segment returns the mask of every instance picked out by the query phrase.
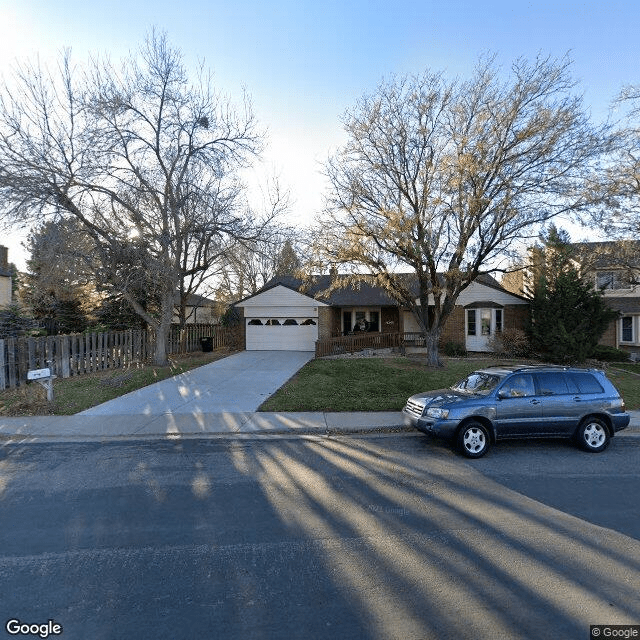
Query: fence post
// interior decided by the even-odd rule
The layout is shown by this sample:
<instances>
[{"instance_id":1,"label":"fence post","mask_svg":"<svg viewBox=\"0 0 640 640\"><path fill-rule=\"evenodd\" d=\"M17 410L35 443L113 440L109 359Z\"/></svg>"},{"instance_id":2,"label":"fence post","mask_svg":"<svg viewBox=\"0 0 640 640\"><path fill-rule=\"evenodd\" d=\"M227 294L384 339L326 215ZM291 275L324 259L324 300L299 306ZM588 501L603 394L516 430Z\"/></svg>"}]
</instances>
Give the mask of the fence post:
<instances>
[{"instance_id":1,"label":"fence post","mask_svg":"<svg viewBox=\"0 0 640 640\"><path fill-rule=\"evenodd\" d=\"M4 339L0 339L0 390L6 389L6 358L5 341Z\"/></svg>"}]
</instances>

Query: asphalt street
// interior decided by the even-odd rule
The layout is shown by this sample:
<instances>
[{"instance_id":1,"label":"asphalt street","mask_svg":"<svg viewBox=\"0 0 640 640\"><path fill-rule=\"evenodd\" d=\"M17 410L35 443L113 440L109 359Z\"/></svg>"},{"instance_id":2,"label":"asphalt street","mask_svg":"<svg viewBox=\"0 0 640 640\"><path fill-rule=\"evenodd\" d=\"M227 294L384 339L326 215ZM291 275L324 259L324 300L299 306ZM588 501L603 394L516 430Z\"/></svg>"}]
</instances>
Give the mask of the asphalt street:
<instances>
[{"instance_id":1,"label":"asphalt street","mask_svg":"<svg viewBox=\"0 0 640 640\"><path fill-rule=\"evenodd\" d=\"M99 442L5 442L0 460L0 575L2 620L60 624L63 639L287 638L412 639L485 638L586 640L592 623L640 624L640 537L637 523L640 504L639 437L616 437L605 454L591 455L560 442L507 443L493 449L487 457L471 462L454 453L448 445L414 433L340 436L263 436L250 439L114 440Z\"/></svg>"}]
</instances>

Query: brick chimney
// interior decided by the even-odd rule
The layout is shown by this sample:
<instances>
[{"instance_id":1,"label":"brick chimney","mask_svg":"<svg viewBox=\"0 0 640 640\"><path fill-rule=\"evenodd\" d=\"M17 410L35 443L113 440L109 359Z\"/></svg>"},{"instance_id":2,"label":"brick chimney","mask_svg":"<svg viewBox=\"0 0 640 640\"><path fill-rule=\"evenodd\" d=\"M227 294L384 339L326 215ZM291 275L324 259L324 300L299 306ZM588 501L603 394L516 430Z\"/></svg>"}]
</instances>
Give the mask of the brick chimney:
<instances>
[{"instance_id":1,"label":"brick chimney","mask_svg":"<svg viewBox=\"0 0 640 640\"><path fill-rule=\"evenodd\" d=\"M8 271L9 267L8 260L8 248L4 246L0 245L0 270Z\"/></svg>"}]
</instances>

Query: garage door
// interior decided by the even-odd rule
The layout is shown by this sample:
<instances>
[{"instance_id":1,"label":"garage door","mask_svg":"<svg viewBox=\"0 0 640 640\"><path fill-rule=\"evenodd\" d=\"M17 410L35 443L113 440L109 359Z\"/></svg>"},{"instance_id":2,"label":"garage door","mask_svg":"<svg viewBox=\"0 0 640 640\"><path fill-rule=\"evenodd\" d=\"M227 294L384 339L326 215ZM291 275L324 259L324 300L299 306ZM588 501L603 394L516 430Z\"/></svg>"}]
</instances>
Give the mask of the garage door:
<instances>
[{"instance_id":1,"label":"garage door","mask_svg":"<svg viewBox=\"0 0 640 640\"><path fill-rule=\"evenodd\" d=\"M315 351L315 343L318 338L317 320L308 318L248 318L246 328L246 350L278 350Z\"/></svg>"}]
</instances>

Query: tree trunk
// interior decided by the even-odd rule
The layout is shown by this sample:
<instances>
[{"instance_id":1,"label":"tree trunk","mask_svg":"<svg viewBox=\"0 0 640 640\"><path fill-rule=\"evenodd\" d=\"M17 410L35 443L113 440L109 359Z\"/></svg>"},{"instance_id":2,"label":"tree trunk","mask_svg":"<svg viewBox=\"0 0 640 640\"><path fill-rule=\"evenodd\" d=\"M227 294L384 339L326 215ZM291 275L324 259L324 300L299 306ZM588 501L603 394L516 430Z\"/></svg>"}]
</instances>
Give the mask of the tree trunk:
<instances>
[{"instance_id":1,"label":"tree trunk","mask_svg":"<svg viewBox=\"0 0 640 640\"><path fill-rule=\"evenodd\" d=\"M426 356L426 365L432 367L442 367L443 365L439 357L439 349L440 329L432 329L426 332L426 347L427 351Z\"/></svg>"},{"instance_id":2,"label":"tree trunk","mask_svg":"<svg viewBox=\"0 0 640 640\"><path fill-rule=\"evenodd\" d=\"M156 340L154 356L154 364L157 366L166 366L168 363L168 357L167 350L173 316L173 299L170 295L163 300L161 318L156 329Z\"/></svg>"},{"instance_id":3,"label":"tree trunk","mask_svg":"<svg viewBox=\"0 0 640 640\"><path fill-rule=\"evenodd\" d=\"M165 366L168 364L167 349L167 345L168 331L161 326L157 327L155 334L155 344L153 360L153 364L157 366Z\"/></svg>"}]
</instances>

